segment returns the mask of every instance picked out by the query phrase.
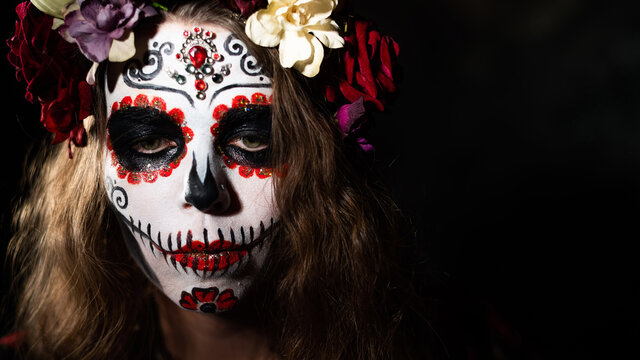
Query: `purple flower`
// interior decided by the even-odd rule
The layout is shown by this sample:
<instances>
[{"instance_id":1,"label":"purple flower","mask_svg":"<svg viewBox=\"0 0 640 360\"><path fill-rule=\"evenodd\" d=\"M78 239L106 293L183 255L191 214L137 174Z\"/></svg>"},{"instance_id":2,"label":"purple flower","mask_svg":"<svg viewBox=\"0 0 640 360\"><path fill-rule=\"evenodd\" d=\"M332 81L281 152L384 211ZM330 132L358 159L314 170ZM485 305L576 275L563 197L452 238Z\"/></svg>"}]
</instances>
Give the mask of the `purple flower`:
<instances>
[{"instance_id":1,"label":"purple flower","mask_svg":"<svg viewBox=\"0 0 640 360\"><path fill-rule=\"evenodd\" d=\"M136 0L78 0L79 10L75 10L66 15L64 24L59 29L60 33L69 41L75 41L84 55L89 59L95 62L100 62L108 58L113 40L119 40L143 18L158 14L152 5L147 5L144 1Z\"/></svg>"},{"instance_id":2,"label":"purple flower","mask_svg":"<svg viewBox=\"0 0 640 360\"><path fill-rule=\"evenodd\" d=\"M366 121L366 110L364 104L364 99L361 97L353 103L341 106L337 112L336 117L338 121L339 128L345 137L352 135L357 137L356 141L361 148L366 152L372 151L373 147L364 137L358 136L359 131L361 127Z\"/></svg>"}]
</instances>

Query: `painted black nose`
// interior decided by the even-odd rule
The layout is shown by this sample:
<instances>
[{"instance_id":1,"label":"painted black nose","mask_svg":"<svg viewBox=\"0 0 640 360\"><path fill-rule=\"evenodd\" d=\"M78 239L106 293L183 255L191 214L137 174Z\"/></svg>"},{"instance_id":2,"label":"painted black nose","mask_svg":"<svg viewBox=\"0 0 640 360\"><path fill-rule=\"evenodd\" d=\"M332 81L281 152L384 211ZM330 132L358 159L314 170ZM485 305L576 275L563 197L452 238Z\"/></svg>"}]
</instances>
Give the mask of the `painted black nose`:
<instances>
[{"instance_id":1,"label":"painted black nose","mask_svg":"<svg viewBox=\"0 0 640 360\"><path fill-rule=\"evenodd\" d=\"M197 170L197 162L195 154L193 154L192 166L188 177L187 190L185 196L185 201L203 212L220 212L226 210L229 203L229 196L216 181L207 161L204 182L201 180Z\"/></svg>"}]
</instances>

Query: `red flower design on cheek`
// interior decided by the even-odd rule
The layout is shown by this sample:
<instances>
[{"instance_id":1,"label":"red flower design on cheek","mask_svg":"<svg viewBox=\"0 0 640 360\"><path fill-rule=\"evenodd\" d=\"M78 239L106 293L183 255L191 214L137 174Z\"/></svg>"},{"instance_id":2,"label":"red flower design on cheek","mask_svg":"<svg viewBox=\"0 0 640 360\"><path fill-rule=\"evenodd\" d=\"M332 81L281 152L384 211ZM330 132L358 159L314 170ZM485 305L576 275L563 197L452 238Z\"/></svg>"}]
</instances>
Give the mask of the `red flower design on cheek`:
<instances>
[{"instance_id":1,"label":"red flower design on cheek","mask_svg":"<svg viewBox=\"0 0 640 360\"><path fill-rule=\"evenodd\" d=\"M232 289L227 289L221 292L215 287L203 288L193 287L190 293L186 291L182 291L179 303L183 308L191 310L199 310L203 312L212 313L220 312L229 310L234 307L238 300Z\"/></svg>"}]
</instances>

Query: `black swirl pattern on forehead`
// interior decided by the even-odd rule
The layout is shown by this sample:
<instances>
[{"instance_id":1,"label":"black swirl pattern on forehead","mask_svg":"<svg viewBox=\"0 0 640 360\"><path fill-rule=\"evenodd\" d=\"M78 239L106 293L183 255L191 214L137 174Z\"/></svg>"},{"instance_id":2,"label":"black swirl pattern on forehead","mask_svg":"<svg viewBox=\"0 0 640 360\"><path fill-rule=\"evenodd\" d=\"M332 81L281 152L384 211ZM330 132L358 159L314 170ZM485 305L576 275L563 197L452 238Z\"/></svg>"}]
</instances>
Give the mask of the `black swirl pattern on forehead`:
<instances>
[{"instance_id":1,"label":"black swirl pattern on forehead","mask_svg":"<svg viewBox=\"0 0 640 360\"><path fill-rule=\"evenodd\" d=\"M137 59L134 58L126 62L122 74L124 83L131 88L142 89L148 89L164 91L175 93L182 95L188 100L191 106L194 106L194 100L186 91L156 84L142 83L148 82L156 78L163 71L163 62L162 53L168 55L172 55L174 51L174 45L170 42L165 42L158 47L158 43L156 41L151 45L156 49L151 49L145 52L142 63ZM146 73L142 70L144 66L151 66L155 67L150 72Z\"/></svg>"},{"instance_id":2,"label":"black swirl pattern on forehead","mask_svg":"<svg viewBox=\"0 0 640 360\"><path fill-rule=\"evenodd\" d=\"M259 81L264 81L266 82L236 83L227 85L216 90L212 95L210 101L210 105L213 105L213 102L218 95L223 92L235 88L271 88L272 86L271 82L266 79L261 67L255 57L247 51L244 43L233 34L230 34L223 43L223 47L226 53L230 56L240 56L240 67L242 72L246 75L253 77L259 77Z\"/></svg>"},{"instance_id":3,"label":"black swirl pattern on forehead","mask_svg":"<svg viewBox=\"0 0 640 360\"><path fill-rule=\"evenodd\" d=\"M224 48L227 53L232 56L241 56L240 65L241 69L246 75L251 76L259 76L263 75L262 68L259 64L254 56L248 52L245 51L245 44L240 40L233 34L228 36L223 45Z\"/></svg>"}]
</instances>

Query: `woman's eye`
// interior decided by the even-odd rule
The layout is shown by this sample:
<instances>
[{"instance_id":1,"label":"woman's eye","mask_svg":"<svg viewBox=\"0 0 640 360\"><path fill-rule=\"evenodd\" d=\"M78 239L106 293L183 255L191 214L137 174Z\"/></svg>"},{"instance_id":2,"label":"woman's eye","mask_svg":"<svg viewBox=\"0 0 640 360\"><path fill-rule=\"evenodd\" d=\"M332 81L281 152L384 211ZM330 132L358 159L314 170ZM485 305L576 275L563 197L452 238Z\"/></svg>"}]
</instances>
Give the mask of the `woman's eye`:
<instances>
[{"instance_id":1,"label":"woman's eye","mask_svg":"<svg viewBox=\"0 0 640 360\"><path fill-rule=\"evenodd\" d=\"M169 148L177 146L176 142L165 138L159 137L150 137L139 141L133 144L132 149L137 152L145 154L154 154Z\"/></svg>"},{"instance_id":2,"label":"woman's eye","mask_svg":"<svg viewBox=\"0 0 640 360\"><path fill-rule=\"evenodd\" d=\"M259 151L264 149L268 147L268 143L263 138L258 136L246 135L247 136L242 136L232 139L229 143L229 145L232 145L244 150L251 151Z\"/></svg>"}]
</instances>

